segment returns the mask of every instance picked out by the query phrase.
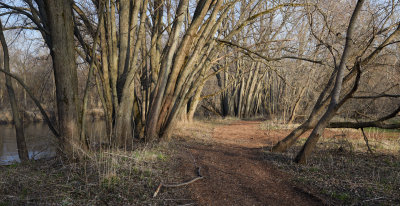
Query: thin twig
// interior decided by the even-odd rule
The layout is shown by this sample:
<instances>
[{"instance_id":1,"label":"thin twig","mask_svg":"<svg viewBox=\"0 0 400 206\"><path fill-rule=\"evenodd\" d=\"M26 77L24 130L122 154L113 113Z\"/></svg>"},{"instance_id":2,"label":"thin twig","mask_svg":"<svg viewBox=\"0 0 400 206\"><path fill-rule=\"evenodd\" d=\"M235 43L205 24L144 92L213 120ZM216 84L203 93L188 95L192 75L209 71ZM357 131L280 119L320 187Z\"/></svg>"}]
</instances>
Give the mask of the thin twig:
<instances>
[{"instance_id":1,"label":"thin twig","mask_svg":"<svg viewBox=\"0 0 400 206\"><path fill-rule=\"evenodd\" d=\"M383 197L376 197L378 198L369 199L362 201L365 202L372 201L382 199L386 199Z\"/></svg>"},{"instance_id":2,"label":"thin twig","mask_svg":"<svg viewBox=\"0 0 400 206\"><path fill-rule=\"evenodd\" d=\"M105 152L103 153L108 154L114 156L123 157L124 158L135 159L135 158L125 155L118 154L109 152Z\"/></svg>"},{"instance_id":3,"label":"thin twig","mask_svg":"<svg viewBox=\"0 0 400 206\"><path fill-rule=\"evenodd\" d=\"M156 197L160 190L162 186L162 183L160 183L155 192L153 195L153 198Z\"/></svg>"},{"instance_id":4,"label":"thin twig","mask_svg":"<svg viewBox=\"0 0 400 206\"><path fill-rule=\"evenodd\" d=\"M204 178L201 174L200 172L201 168L199 167L197 167L197 177L193 179L182 183L176 184L166 184L160 183L155 192L153 195L153 198L156 197L163 186L168 188L179 187L183 186L188 185L197 181Z\"/></svg>"},{"instance_id":5,"label":"thin twig","mask_svg":"<svg viewBox=\"0 0 400 206\"><path fill-rule=\"evenodd\" d=\"M369 145L369 141L364 131L364 128L361 128L362 133L364 137L365 142L368 149L368 152L372 154L373 154L373 152L370 147Z\"/></svg>"},{"instance_id":6,"label":"thin twig","mask_svg":"<svg viewBox=\"0 0 400 206\"><path fill-rule=\"evenodd\" d=\"M161 186L167 187L171 187L169 188L174 187L179 187L183 186L196 182L197 180L204 179L202 178L204 177L201 176L197 177L189 181L182 183L177 184L163 185Z\"/></svg>"}]
</instances>

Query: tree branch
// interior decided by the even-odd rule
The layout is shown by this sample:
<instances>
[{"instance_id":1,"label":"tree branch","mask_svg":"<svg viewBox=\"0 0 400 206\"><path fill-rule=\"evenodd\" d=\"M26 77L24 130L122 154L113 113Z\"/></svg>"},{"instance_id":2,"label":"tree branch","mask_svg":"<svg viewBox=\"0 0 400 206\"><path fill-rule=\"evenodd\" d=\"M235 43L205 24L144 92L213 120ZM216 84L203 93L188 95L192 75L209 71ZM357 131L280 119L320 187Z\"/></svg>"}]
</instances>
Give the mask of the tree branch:
<instances>
[{"instance_id":1,"label":"tree branch","mask_svg":"<svg viewBox=\"0 0 400 206\"><path fill-rule=\"evenodd\" d=\"M378 94L380 95L372 96L355 96L351 98L358 99L369 99L384 98L384 97L391 98L400 98L400 95L392 94Z\"/></svg>"},{"instance_id":2,"label":"tree branch","mask_svg":"<svg viewBox=\"0 0 400 206\"><path fill-rule=\"evenodd\" d=\"M327 65L322 62L323 61L318 61L310 59L303 57L289 56L285 56L274 58L270 58L263 55L257 52L255 52L249 49L229 41L219 39L215 39L217 42L231 46L236 47L247 52L251 54L253 54L267 61L277 61L285 59L293 59L306 61L322 65Z\"/></svg>"},{"instance_id":3,"label":"tree branch","mask_svg":"<svg viewBox=\"0 0 400 206\"><path fill-rule=\"evenodd\" d=\"M22 80L18 77L17 76L2 69L0 69L0 71L16 80L25 90L34 102L39 109L45 121L54 135L58 138L60 137L60 135L58 131L56 129L51 122L50 118L49 118L44 109L41 105L39 101L35 97L32 92Z\"/></svg>"}]
</instances>

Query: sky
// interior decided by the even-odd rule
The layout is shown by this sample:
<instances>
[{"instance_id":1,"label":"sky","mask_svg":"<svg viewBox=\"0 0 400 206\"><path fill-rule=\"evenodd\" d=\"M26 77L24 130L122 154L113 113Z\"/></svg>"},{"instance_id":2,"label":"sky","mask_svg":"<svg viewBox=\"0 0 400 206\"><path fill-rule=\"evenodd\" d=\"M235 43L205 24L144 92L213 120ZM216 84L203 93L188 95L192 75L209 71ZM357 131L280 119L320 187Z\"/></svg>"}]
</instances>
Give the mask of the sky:
<instances>
[{"instance_id":1,"label":"sky","mask_svg":"<svg viewBox=\"0 0 400 206\"><path fill-rule=\"evenodd\" d=\"M48 48L44 47L44 43L41 35L39 31L25 29L21 31L19 28L14 30L7 30L4 32L9 48L11 52L15 49L26 51L31 53L35 53L40 55L44 55L48 54ZM3 27L7 29L11 26L20 26L26 24L26 18L20 15L5 15L0 17L3 24ZM21 7L26 5L20 0L0 0L0 2L12 5ZM6 11L6 9L0 9L2 13Z\"/></svg>"}]
</instances>

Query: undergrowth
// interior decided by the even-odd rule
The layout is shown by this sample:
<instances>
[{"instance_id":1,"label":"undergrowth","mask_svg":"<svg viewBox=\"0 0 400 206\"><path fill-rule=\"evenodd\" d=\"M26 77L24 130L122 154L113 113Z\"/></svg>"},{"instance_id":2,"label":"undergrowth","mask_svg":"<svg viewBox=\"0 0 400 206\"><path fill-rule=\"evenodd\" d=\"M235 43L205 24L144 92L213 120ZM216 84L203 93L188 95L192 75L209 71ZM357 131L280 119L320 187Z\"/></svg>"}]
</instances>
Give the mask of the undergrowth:
<instances>
[{"instance_id":1,"label":"undergrowth","mask_svg":"<svg viewBox=\"0 0 400 206\"><path fill-rule=\"evenodd\" d=\"M174 180L172 169L174 163L170 161L173 153L170 146L165 143L161 143L153 146L143 145L133 151L105 150L93 152L88 159L78 162L66 162L62 159L56 158L49 160L32 161L25 164L15 164L7 166L0 166L0 205L120 205L164 205L175 204L174 197L181 197L181 194L175 194L176 191L165 191L157 196L157 198L152 198L155 189L161 181L167 179Z\"/></svg>"},{"instance_id":2,"label":"undergrowth","mask_svg":"<svg viewBox=\"0 0 400 206\"><path fill-rule=\"evenodd\" d=\"M367 135L370 137L369 142L372 152L368 152L365 142L363 138L352 133L344 132L345 135L333 135L335 138L322 137L314 152L308 160L306 165L300 165L293 162L293 159L304 143L306 139L302 138L287 153L281 154L273 153L269 152L267 147L264 153L264 159L273 163L280 169L293 175L293 182L300 185L311 193L319 195L321 198L326 200L328 204L353 205L400 205L400 139L399 134L382 137L383 133L372 133L368 130ZM342 132L336 131L336 133L343 134Z\"/></svg>"}]
</instances>

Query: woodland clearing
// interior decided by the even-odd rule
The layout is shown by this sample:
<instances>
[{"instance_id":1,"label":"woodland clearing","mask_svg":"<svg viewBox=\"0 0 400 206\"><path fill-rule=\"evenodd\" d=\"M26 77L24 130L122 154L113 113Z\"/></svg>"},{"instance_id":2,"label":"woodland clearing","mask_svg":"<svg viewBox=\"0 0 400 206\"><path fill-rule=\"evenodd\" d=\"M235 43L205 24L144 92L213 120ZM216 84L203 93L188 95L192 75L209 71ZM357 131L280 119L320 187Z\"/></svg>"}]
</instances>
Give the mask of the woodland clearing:
<instances>
[{"instance_id":1,"label":"woodland clearing","mask_svg":"<svg viewBox=\"0 0 400 206\"><path fill-rule=\"evenodd\" d=\"M399 182L400 169L398 151L398 132L366 131L373 154L368 154L362 135L355 130L327 129L321 142L307 165L299 165L292 162L292 158L305 139L301 139L294 148L284 154L269 153L270 147L291 131L286 126L272 123L268 121L242 121L232 119L198 121L188 124L181 124L171 140L152 145L142 143L132 151L110 151L105 149L91 155L91 159L77 163L67 163L58 158L48 161L33 161L24 165L16 164L8 166L1 166L0 193L0 205L45 204L82 205L88 204L105 205L127 204L132 205L288 205L354 204L373 205L391 205L400 203ZM203 178L193 183L181 187L171 188L162 187L157 196L152 197L159 183L172 184L185 182L196 177L196 171L200 171Z\"/></svg>"}]
</instances>

